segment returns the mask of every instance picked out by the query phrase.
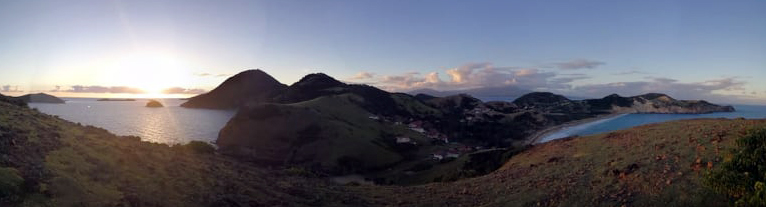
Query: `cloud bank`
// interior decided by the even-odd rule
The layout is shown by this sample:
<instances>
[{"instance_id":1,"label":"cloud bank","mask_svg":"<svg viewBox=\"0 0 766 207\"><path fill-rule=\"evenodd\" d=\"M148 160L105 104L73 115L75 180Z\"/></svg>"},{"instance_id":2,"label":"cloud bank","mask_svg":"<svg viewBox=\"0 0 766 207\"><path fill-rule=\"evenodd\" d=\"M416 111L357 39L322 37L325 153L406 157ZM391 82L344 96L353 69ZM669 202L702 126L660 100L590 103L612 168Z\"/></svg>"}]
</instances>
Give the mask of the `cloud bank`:
<instances>
[{"instance_id":1,"label":"cloud bank","mask_svg":"<svg viewBox=\"0 0 766 207\"><path fill-rule=\"evenodd\" d=\"M396 75L366 75L372 73L362 72L351 78L349 82L364 82L391 91L409 92L418 89L432 89L442 91L495 87L513 86L523 89L535 91L548 91L571 96L597 98L615 93L625 96L631 96L649 93L664 93L680 99L701 99L721 103L762 103L764 99L757 97L758 92L746 90L745 86L747 82L735 77L713 79L697 82L682 82L678 80L666 77L645 77L636 81L624 82L592 83L586 82L593 77L583 73L561 73L564 71L578 69L590 69L606 64L598 61L577 60L564 63L560 63L557 68L563 71L550 71L543 69L551 67L498 67L490 63L470 63L443 71L443 75L436 71L424 73L412 72ZM640 71L627 71L613 75L648 74Z\"/></svg>"},{"instance_id":2,"label":"cloud bank","mask_svg":"<svg viewBox=\"0 0 766 207\"><path fill-rule=\"evenodd\" d=\"M61 89L61 86L56 86L56 88L47 92L58 92L81 93L112 93L135 94L144 94L149 92L142 89L133 87L123 86L103 86L93 85L89 86L79 85L74 85L67 89ZM160 91L164 94L198 94L205 93L207 90L199 89L194 89L178 87L172 87Z\"/></svg>"},{"instance_id":3,"label":"cloud bank","mask_svg":"<svg viewBox=\"0 0 766 207\"><path fill-rule=\"evenodd\" d=\"M555 64L559 69L566 70L589 69L594 69L602 65L603 65L607 64L604 62L592 60L582 59L577 59L565 62L555 63Z\"/></svg>"}]
</instances>

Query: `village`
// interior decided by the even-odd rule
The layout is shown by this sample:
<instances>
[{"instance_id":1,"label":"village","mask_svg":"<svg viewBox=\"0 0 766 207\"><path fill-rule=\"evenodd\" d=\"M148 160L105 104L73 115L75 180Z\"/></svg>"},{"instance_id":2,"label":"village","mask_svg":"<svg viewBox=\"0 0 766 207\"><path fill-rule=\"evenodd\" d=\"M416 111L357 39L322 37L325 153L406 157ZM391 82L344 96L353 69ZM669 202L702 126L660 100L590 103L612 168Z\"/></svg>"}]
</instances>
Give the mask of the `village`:
<instances>
[{"instance_id":1,"label":"village","mask_svg":"<svg viewBox=\"0 0 766 207\"><path fill-rule=\"evenodd\" d=\"M430 145L443 146L445 147L439 147L430 152L427 157L423 158L439 161L447 161L456 159L463 155L485 149L483 146L473 146L450 140L447 135L442 133L435 129L426 127L426 122L421 120L416 120L411 118L406 124L399 121L393 121L393 125L401 125L406 126L409 130L413 131L430 139ZM422 146L422 144L417 142L416 140L407 136L401 135L395 137L395 143L398 145L409 145ZM391 122L392 119L375 115L370 115L369 118L374 120L386 122Z\"/></svg>"}]
</instances>

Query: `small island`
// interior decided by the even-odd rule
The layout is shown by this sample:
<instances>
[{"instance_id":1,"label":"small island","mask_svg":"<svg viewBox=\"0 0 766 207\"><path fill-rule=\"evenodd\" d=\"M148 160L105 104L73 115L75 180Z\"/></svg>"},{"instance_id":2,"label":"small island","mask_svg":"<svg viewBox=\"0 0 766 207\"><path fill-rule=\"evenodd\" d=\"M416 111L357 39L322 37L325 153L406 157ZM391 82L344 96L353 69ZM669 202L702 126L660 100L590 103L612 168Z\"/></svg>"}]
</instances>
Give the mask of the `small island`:
<instances>
[{"instance_id":1,"label":"small island","mask_svg":"<svg viewBox=\"0 0 766 207\"><path fill-rule=\"evenodd\" d=\"M152 107L154 108L159 107L163 107L163 106L159 101L155 100L149 100L149 101L146 105L146 107Z\"/></svg>"},{"instance_id":2,"label":"small island","mask_svg":"<svg viewBox=\"0 0 766 207\"><path fill-rule=\"evenodd\" d=\"M119 98L103 98L101 99L96 100L99 101L135 101L135 99L131 99L127 98L123 99Z\"/></svg>"}]
</instances>

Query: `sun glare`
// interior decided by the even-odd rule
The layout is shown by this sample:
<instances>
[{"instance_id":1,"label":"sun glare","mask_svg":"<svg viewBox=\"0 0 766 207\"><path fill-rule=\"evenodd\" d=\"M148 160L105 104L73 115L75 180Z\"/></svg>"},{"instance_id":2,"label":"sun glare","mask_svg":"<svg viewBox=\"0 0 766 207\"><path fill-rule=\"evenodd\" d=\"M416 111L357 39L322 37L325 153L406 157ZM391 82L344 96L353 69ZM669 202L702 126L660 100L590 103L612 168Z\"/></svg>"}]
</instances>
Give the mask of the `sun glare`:
<instances>
[{"instance_id":1,"label":"sun glare","mask_svg":"<svg viewBox=\"0 0 766 207\"><path fill-rule=\"evenodd\" d=\"M169 97L168 94L163 93L164 90L173 87L182 87L188 84L187 75L189 67L187 62L167 53L148 52L130 54L122 57L111 67L105 75L108 76L112 83L118 83L122 86L126 86L141 89L144 93L136 95L150 98L158 98Z\"/></svg>"}]
</instances>

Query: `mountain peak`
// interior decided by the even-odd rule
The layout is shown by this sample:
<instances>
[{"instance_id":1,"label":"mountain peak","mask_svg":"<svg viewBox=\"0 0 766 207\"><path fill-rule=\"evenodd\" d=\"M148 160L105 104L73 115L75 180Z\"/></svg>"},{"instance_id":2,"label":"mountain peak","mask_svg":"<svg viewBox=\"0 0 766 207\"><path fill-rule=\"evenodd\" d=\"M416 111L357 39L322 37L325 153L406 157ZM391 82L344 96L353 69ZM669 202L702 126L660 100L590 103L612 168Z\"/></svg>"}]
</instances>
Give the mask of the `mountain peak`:
<instances>
[{"instance_id":1,"label":"mountain peak","mask_svg":"<svg viewBox=\"0 0 766 207\"><path fill-rule=\"evenodd\" d=\"M239 73L227 79L217 87L208 93L203 94L190 98L187 102L182 104L183 107L198 108L235 108L246 104L252 101L265 99L275 92L280 90L286 87L267 73L259 69L251 69Z\"/></svg>"},{"instance_id":2,"label":"mountain peak","mask_svg":"<svg viewBox=\"0 0 766 207\"><path fill-rule=\"evenodd\" d=\"M327 88L344 86L347 85L339 81L334 78L323 73L311 73L313 74L306 75L293 85L297 87L304 88L308 87L315 88Z\"/></svg>"},{"instance_id":3,"label":"mountain peak","mask_svg":"<svg viewBox=\"0 0 766 207\"><path fill-rule=\"evenodd\" d=\"M653 100L658 99L664 101L675 101L675 99L665 94L659 93L649 93L641 95L635 97L639 97L642 98L649 100Z\"/></svg>"}]
</instances>

